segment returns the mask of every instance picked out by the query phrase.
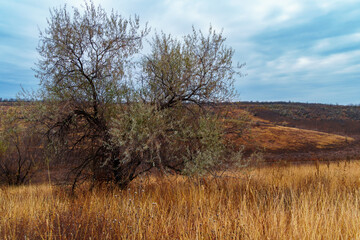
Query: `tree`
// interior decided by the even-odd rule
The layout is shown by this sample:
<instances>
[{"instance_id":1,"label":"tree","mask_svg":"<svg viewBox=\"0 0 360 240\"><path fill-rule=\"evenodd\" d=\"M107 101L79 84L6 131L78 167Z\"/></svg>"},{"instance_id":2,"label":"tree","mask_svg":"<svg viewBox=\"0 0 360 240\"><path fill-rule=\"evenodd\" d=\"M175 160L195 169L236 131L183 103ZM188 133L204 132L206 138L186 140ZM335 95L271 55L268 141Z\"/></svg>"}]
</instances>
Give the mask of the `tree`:
<instances>
[{"instance_id":1,"label":"tree","mask_svg":"<svg viewBox=\"0 0 360 240\"><path fill-rule=\"evenodd\" d=\"M110 119L115 116L114 106L122 102L128 93L126 75L126 71L132 67L131 57L141 49L143 39L149 31L146 26L140 30L139 17L124 19L114 11L109 15L100 6L96 8L91 1L81 11L76 8L71 12L65 7L51 10L48 26L40 35L38 51L41 57L36 68L36 75L40 80L40 96L43 112L41 122L45 124L48 128L47 134L50 145L60 158L65 158L67 162L77 165L73 169L76 176L80 176L89 166L93 172L92 176L96 178L104 162L110 158L112 163L117 154L117 150L108 148L110 138L109 133L109 127ZM117 166L113 166L113 170L116 172Z\"/></svg>"},{"instance_id":2,"label":"tree","mask_svg":"<svg viewBox=\"0 0 360 240\"><path fill-rule=\"evenodd\" d=\"M36 73L40 81L39 121L47 127L48 149L56 159L64 161L71 167L74 174L73 188L83 176L90 176L94 183L101 181L114 181L120 188L124 188L138 175L155 167L163 172L172 171L187 173L197 172L215 166L224 153L221 124L213 113L207 112L208 104L230 99L233 94L233 82L236 72L232 65L233 50L224 45L225 39L210 28L208 37L195 30L181 41L165 35L155 35L151 46L153 51L142 59L139 82L134 81L127 73L138 65L130 58L140 51L143 39L150 32L146 26L141 30L138 17L126 20L113 11L109 17L102 8L91 3L86 5L82 12L75 8L71 14L66 8L52 9L48 27L40 36L38 51L41 57L37 65Z\"/></svg>"},{"instance_id":3,"label":"tree","mask_svg":"<svg viewBox=\"0 0 360 240\"><path fill-rule=\"evenodd\" d=\"M240 74L233 68L232 59L234 51L226 46L224 38L210 27L208 36L204 36L201 31L193 29L193 33L184 37L182 42L164 34L156 35L151 44L152 49L151 53L143 57L142 62L143 71L141 75L137 98L134 99L130 109L126 113L115 120L111 132L113 139L113 145L121 148L119 159L124 167L119 171L121 178L118 182L126 184L142 172L155 167L163 172L174 171L189 174L200 174L207 170L218 166L229 156L224 146L223 139L224 130L221 121L214 111L209 111L210 105L224 101L230 100L234 93L233 83L235 74Z\"/></svg>"}]
</instances>

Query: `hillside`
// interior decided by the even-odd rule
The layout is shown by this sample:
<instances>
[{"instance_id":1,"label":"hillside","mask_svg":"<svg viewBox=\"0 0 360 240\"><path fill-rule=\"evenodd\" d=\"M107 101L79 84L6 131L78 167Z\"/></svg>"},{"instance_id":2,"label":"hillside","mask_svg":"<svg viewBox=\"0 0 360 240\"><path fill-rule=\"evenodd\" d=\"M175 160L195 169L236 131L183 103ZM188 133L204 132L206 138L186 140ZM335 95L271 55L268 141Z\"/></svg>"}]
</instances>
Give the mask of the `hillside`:
<instances>
[{"instance_id":1,"label":"hillside","mask_svg":"<svg viewBox=\"0 0 360 240\"><path fill-rule=\"evenodd\" d=\"M234 103L234 108L246 110L254 116L271 122L278 125L319 131L329 133L352 136L356 136L360 135L360 106L353 106L333 105L319 104L275 102L271 103L251 102Z\"/></svg>"},{"instance_id":2,"label":"hillside","mask_svg":"<svg viewBox=\"0 0 360 240\"><path fill-rule=\"evenodd\" d=\"M246 114L251 121L251 130L246 134L241 136L235 132L228 134L229 141L236 146L245 145L248 152L259 150L265 152L265 160L271 161L284 160L296 161L319 160L354 159L359 157L360 143L360 107L356 106L346 106L315 104L293 103L259 103L244 102L232 104L228 109L231 109L228 117L234 126L237 120Z\"/></svg>"}]
</instances>

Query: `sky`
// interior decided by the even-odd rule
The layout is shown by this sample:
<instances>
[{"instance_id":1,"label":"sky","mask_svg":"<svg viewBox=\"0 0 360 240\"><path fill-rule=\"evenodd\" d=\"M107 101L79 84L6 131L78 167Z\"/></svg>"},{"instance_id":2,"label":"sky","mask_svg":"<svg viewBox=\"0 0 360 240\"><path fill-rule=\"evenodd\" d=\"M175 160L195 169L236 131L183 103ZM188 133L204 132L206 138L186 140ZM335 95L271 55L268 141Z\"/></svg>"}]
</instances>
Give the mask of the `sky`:
<instances>
[{"instance_id":1,"label":"sky","mask_svg":"<svg viewBox=\"0 0 360 240\"><path fill-rule=\"evenodd\" d=\"M247 63L241 70L243 77L236 78L235 85L238 95L235 100L246 101L284 101L341 104L360 104L360 0L195 0L94 0L95 5L99 4L109 12L113 9L125 17L139 15L142 23L148 23L152 30L150 34L161 31L180 37L191 32L192 26L206 32L211 24L216 30L221 31L227 39L226 44L235 50L234 63ZM39 58L36 48L39 40L39 31L46 28L50 8L62 6L64 4L81 8L85 1L65 0L0 0L0 98L14 98L21 88L37 89L40 81L35 77L33 69Z\"/></svg>"}]
</instances>

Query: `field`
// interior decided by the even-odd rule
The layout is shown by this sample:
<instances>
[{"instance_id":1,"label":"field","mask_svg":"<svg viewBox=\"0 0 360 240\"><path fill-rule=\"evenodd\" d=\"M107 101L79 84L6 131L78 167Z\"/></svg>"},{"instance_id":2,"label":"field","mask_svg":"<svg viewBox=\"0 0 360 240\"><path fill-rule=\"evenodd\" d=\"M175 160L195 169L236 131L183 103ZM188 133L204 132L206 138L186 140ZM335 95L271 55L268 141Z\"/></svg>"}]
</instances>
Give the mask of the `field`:
<instances>
[{"instance_id":1,"label":"field","mask_svg":"<svg viewBox=\"0 0 360 240\"><path fill-rule=\"evenodd\" d=\"M225 106L226 114L222 120L227 131L225 137L226 143L236 147L245 146L243 156L245 160L253 151L259 151L258 160L244 168L231 167L215 177L211 175L197 178L191 178L178 175L159 176L157 172L148 173L134 180L127 189L123 190L113 186L104 184L89 191L89 187L86 182L78 187L74 194L65 179L68 165L63 163L52 163L36 172L29 184L18 186L0 185L0 239L360 239L360 111L358 106L337 106L313 104L271 103L241 103ZM0 111L6 111L14 106L2 105Z\"/></svg>"},{"instance_id":2,"label":"field","mask_svg":"<svg viewBox=\"0 0 360 240\"><path fill-rule=\"evenodd\" d=\"M122 191L106 187L93 190L92 192L78 190L75 195L69 194L65 188L48 184L13 187L3 187L0 192L0 239L360 239L360 161L345 162L327 164L270 166L226 173L222 178L212 178L192 179L176 176L161 177L147 176L138 179L130 185L129 189Z\"/></svg>"}]
</instances>

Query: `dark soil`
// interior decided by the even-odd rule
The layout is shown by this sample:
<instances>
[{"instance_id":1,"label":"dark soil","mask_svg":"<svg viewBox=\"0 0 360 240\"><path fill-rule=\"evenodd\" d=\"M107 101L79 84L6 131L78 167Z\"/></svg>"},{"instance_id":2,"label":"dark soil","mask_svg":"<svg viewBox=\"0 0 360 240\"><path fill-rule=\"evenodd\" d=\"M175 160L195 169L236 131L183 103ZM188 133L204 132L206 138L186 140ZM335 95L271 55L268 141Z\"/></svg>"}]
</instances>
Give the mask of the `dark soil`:
<instances>
[{"instance_id":1,"label":"dark soil","mask_svg":"<svg viewBox=\"0 0 360 240\"><path fill-rule=\"evenodd\" d=\"M317 149L312 146L306 147L296 151L287 150L275 151L268 151L264 153L265 162L277 162L282 161L297 162L320 161L327 161L350 160L360 159L360 106L347 106L319 104L295 103L278 102L268 103L241 102L232 105L234 107L246 110L253 114L253 115L262 119L267 120L277 125L317 131L351 137L356 140L344 146L334 146L328 149Z\"/></svg>"}]
</instances>

